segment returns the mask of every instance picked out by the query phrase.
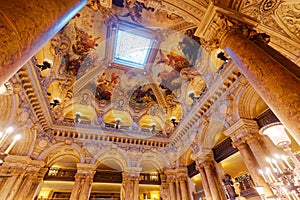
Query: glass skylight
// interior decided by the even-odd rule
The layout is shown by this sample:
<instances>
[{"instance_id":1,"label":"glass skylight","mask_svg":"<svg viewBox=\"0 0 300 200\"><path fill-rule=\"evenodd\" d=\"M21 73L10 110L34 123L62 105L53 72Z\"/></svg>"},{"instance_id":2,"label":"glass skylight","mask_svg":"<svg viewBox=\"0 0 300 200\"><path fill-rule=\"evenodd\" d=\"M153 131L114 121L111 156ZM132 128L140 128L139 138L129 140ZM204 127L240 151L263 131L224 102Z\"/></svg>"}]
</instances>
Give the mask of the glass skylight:
<instances>
[{"instance_id":1,"label":"glass skylight","mask_svg":"<svg viewBox=\"0 0 300 200\"><path fill-rule=\"evenodd\" d=\"M130 67L134 67L136 68L143 69L148 57L152 43L152 40L148 38L121 30L118 30L116 35L116 39L114 53L114 62L120 64L126 65Z\"/></svg>"}]
</instances>

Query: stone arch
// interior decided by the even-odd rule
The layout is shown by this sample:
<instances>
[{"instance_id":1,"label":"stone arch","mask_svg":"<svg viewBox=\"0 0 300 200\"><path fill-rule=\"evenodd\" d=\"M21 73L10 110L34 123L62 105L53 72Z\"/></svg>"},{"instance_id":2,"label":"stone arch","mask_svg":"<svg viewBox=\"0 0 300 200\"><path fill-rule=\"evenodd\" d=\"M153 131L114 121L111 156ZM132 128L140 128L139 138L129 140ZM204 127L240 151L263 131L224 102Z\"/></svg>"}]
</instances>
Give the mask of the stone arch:
<instances>
[{"instance_id":1,"label":"stone arch","mask_svg":"<svg viewBox=\"0 0 300 200\"><path fill-rule=\"evenodd\" d=\"M159 170L160 170L165 167L170 165L170 163L169 159L162 154L157 152L146 152L148 153L143 153L139 160L138 161L138 166L142 167L144 171L144 169L149 172L149 167L150 169L152 165L152 171Z\"/></svg>"},{"instance_id":2,"label":"stone arch","mask_svg":"<svg viewBox=\"0 0 300 200\"><path fill-rule=\"evenodd\" d=\"M222 133L224 128L225 127L223 123L217 120L210 120L208 124L204 127L201 139L200 138L200 142L202 150L205 149L212 149L215 145L217 143L216 138L218 133Z\"/></svg>"},{"instance_id":3,"label":"stone arch","mask_svg":"<svg viewBox=\"0 0 300 200\"><path fill-rule=\"evenodd\" d=\"M79 145L75 144L67 145L64 143L58 143L56 144L51 146L47 149L42 152L39 156L37 160L43 160L46 164L46 166L50 166L52 165L59 160L60 160L67 157L72 157L79 162L83 163L84 162L84 158Z\"/></svg>"},{"instance_id":4,"label":"stone arch","mask_svg":"<svg viewBox=\"0 0 300 200\"><path fill-rule=\"evenodd\" d=\"M179 158L179 165L187 166L191 163L192 159L192 155L194 154L193 150L190 146L190 148L188 148L184 154Z\"/></svg>"},{"instance_id":5,"label":"stone arch","mask_svg":"<svg viewBox=\"0 0 300 200\"><path fill-rule=\"evenodd\" d=\"M251 86L249 82L247 85L243 86L244 88L239 91L236 95L235 99L236 105L236 109L239 116L239 118L243 118L252 119L256 117L256 106L259 100L260 102L261 98L252 86Z\"/></svg>"},{"instance_id":6,"label":"stone arch","mask_svg":"<svg viewBox=\"0 0 300 200\"><path fill-rule=\"evenodd\" d=\"M12 150L11 153L12 154L26 156L27 154L27 156L31 155L31 154L33 150L35 141L36 141L36 137L37 133L36 134L36 129L27 127L19 127L17 131L22 137L20 141L18 141Z\"/></svg>"},{"instance_id":7,"label":"stone arch","mask_svg":"<svg viewBox=\"0 0 300 200\"><path fill-rule=\"evenodd\" d=\"M15 95L0 95L0 109L2 113L6 113L1 115L0 116L0 127L4 127L8 126L8 125L13 123L13 121L16 109L18 107L17 104L18 104L17 99Z\"/></svg>"},{"instance_id":8,"label":"stone arch","mask_svg":"<svg viewBox=\"0 0 300 200\"><path fill-rule=\"evenodd\" d=\"M95 155L93 160L91 162L92 164L96 164L96 166L98 166L102 163L108 164L109 162L110 160L112 164L108 167L115 168L120 167L120 168L123 172L129 164L128 156L127 156L125 151L119 148L114 148L109 147L102 149ZM116 164L119 166L114 166Z\"/></svg>"}]
</instances>

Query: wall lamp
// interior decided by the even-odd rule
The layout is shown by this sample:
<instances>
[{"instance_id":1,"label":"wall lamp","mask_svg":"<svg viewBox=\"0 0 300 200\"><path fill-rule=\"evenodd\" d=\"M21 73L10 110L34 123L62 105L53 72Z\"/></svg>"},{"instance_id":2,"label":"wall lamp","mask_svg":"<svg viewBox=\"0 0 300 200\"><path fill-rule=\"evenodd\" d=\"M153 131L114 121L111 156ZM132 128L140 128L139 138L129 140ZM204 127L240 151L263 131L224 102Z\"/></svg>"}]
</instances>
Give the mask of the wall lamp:
<instances>
[{"instance_id":1,"label":"wall lamp","mask_svg":"<svg viewBox=\"0 0 300 200\"><path fill-rule=\"evenodd\" d=\"M175 128L178 124L178 122L176 122L176 118L174 117L172 117L171 120L171 122Z\"/></svg>"},{"instance_id":2,"label":"wall lamp","mask_svg":"<svg viewBox=\"0 0 300 200\"><path fill-rule=\"evenodd\" d=\"M116 119L115 129L119 129L120 128L120 124L121 120L120 119Z\"/></svg>"},{"instance_id":3,"label":"wall lamp","mask_svg":"<svg viewBox=\"0 0 300 200\"><path fill-rule=\"evenodd\" d=\"M58 106L60 102L59 99L54 99L53 102L50 103L50 106L54 107L53 108L57 106L57 104Z\"/></svg>"}]
</instances>

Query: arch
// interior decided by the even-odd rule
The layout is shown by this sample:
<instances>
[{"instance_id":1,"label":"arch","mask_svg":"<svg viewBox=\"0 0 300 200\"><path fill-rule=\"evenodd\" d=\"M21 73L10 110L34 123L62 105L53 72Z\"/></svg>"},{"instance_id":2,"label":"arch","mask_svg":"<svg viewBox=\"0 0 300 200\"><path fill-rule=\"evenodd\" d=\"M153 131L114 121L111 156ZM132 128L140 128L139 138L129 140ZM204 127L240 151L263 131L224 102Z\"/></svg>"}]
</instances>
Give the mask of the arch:
<instances>
[{"instance_id":1,"label":"arch","mask_svg":"<svg viewBox=\"0 0 300 200\"><path fill-rule=\"evenodd\" d=\"M225 127L223 123L217 120L211 120L207 125L204 130L200 141L200 145L202 149L212 149L217 142L217 139L218 133L222 133L224 128Z\"/></svg>"},{"instance_id":2,"label":"arch","mask_svg":"<svg viewBox=\"0 0 300 200\"><path fill-rule=\"evenodd\" d=\"M129 164L128 156L125 151L119 148L114 148L108 147L100 150L94 157L91 162L91 164L96 164L96 166L99 166L101 162L102 163L106 163L111 160L113 164L118 164L122 171L124 171ZM108 167L114 168L114 166L110 166Z\"/></svg>"},{"instance_id":3,"label":"arch","mask_svg":"<svg viewBox=\"0 0 300 200\"><path fill-rule=\"evenodd\" d=\"M36 141L36 137L37 133L36 134L36 129L27 127L20 127L17 131L22 137L20 141L17 142L17 145L15 145L11 152L11 154L26 156L27 154L28 156L32 153L35 141Z\"/></svg>"},{"instance_id":4,"label":"arch","mask_svg":"<svg viewBox=\"0 0 300 200\"><path fill-rule=\"evenodd\" d=\"M236 106L235 110L236 109L239 118L243 118L252 119L256 117L256 106L258 101L262 99L261 98L252 86L251 86L249 82L246 86L240 86L245 88L243 89L239 90L235 97Z\"/></svg>"},{"instance_id":5,"label":"arch","mask_svg":"<svg viewBox=\"0 0 300 200\"><path fill-rule=\"evenodd\" d=\"M192 157L194 154L192 148L193 147L189 147L186 151L179 159L179 165L188 166L193 160L192 161Z\"/></svg>"},{"instance_id":6,"label":"arch","mask_svg":"<svg viewBox=\"0 0 300 200\"><path fill-rule=\"evenodd\" d=\"M52 165L59 160L63 159L65 157L70 156L82 163L84 162L84 159L80 146L76 144L67 145L64 143L58 143L56 144L51 146L47 149L42 152L38 157L37 160L43 160L46 164L46 166L50 166Z\"/></svg>"},{"instance_id":7,"label":"arch","mask_svg":"<svg viewBox=\"0 0 300 200\"><path fill-rule=\"evenodd\" d=\"M139 160L138 161L138 165L136 166L139 166L143 168L143 166L147 166L148 169L148 166L153 166L153 170L160 170L165 167L170 165L171 164L168 158L162 154L158 152L146 152L148 153L143 153Z\"/></svg>"},{"instance_id":8,"label":"arch","mask_svg":"<svg viewBox=\"0 0 300 200\"><path fill-rule=\"evenodd\" d=\"M14 120L13 121L15 114L16 108L18 108L18 98L16 98L16 95L0 95L0 109L2 113L6 113L1 115L0 116L0 127L6 127L8 124L12 124Z\"/></svg>"}]
</instances>

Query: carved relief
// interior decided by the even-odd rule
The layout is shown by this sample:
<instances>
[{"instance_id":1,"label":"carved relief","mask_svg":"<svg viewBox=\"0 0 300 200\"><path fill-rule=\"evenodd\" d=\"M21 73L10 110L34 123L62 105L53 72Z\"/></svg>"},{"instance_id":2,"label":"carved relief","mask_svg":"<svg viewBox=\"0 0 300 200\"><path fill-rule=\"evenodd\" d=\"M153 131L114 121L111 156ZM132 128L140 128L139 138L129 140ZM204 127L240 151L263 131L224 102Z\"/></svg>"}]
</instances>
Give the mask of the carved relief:
<instances>
[{"instance_id":1,"label":"carved relief","mask_svg":"<svg viewBox=\"0 0 300 200\"><path fill-rule=\"evenodd\" d=\"M282 25L286 32L294 38L300 41L300 8L299 3L294 3L296 4L281 4L278 8L275 13L280 25Z\"/></svg>"}]
</instances>

